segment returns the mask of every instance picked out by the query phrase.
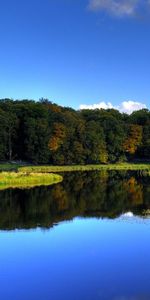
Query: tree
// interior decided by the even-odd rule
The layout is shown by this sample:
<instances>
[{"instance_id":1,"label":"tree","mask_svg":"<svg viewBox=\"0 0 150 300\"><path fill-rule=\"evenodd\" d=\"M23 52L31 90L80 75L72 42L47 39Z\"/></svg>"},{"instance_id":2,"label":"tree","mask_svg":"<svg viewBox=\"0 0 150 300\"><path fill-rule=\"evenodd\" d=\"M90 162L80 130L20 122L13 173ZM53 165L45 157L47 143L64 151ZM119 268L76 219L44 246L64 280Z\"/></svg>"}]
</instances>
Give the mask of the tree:
<instances>
[{"instance_id":1,"label":"tree","mask_svg":"<svg viewBox=\"0 0 150 300\"><path fill-rule=\"evenodd\" d=\"M108 155L107 151L105 138L103 129L99 126L98 127L98 123L94 121L89 121L88 123L87 121L85 132L85 142L84 140L85 146L87 159L87 163L107 163L108 159Z\"/></svg>"},{"instance_id":2,"label":"tree","mask_svg":"<svg viewBox=\"0 0 150 300\"><path fill-rule=\"evenodd\" d=\"M0 110L0 160L5 160L7 157L7 115L1 108Z\"/></svg>"},{"instance_id":3,"label":"tree","mask_svg":"<svg viewBox=\"0 0 150 300\"><path fill-rule=\"evenodd\" d=\"M126 153L130 155L134 155L136 152L138 148L142 143L142 135L143 131L142 126L138 125L129 125L128 134L128 135L125 141L124 142L123 147Z\"/></svg>"},{"instance_id":4,"label":"tree","mask_svg":"<svg viewBox=\"0 0 150 300\"><path fill-rule=\"evenodd\" d=\"M54 126L53 131L53 133L49 141L48 145L50 150L53 151L57 151L61 145L62 145L64 140L66 136L66 130L65 126L61 123L54 123L53 128Z\"/></svg>"}]
</instances>

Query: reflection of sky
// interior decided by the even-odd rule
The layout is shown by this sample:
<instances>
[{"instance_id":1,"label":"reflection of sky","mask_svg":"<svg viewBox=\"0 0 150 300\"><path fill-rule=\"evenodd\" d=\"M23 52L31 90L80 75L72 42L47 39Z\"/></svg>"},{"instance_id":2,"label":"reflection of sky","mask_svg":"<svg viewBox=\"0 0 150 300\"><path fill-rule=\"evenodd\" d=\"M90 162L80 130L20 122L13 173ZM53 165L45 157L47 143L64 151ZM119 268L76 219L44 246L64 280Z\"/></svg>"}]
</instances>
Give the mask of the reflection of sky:
<instances>
[{"instance_id":1,"label":"reflection of sky","mask_svg":"<svg viewBox=\"0 0 150 300\"><path fill-rule=\"evenodd\" d=\"M133 217L131 222L121 218L114 220L82 219L78 218L71 222L66 222L62 223L50 230L36 230L22 231L0 232L0 239L1 243L0 252L0 298L4 300L15 299L13 300L36 299L44 300L75 299L107 299L121 300L150 299L150 288L149 284L150 268L150 243L149 239L150 225L150 221L148 220L137 222L138 218Z\"/></svg>"}]
</instances>

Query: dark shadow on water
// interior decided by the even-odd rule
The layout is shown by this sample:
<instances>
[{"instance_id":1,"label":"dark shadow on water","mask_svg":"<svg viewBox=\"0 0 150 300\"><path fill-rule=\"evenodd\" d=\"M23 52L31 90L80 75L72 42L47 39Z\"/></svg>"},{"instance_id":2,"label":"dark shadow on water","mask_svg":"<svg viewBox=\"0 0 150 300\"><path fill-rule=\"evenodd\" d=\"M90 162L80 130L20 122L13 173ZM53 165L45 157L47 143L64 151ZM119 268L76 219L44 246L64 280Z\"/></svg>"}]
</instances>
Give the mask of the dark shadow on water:
<instances>
[{"instance_id":1,"label":"dark shadow on water","mask_svg":"<svg viewBox=\"0 0 150 300\"><path fill-rule=\"evenodd\" d=\"M64 180L62 183L49 187L40 187L26 190L12 189L0 191L0 230L12 230L17 228L22 229L37 228L35 227L49 228L62 221L67 220L71 220L75 217L79 216L84 217L111 218L115 218L125 213L130 212L139 216L148 216L150 212L150 177L136 172L124 172L113 171L109 172L95 172L69 173L64 175Z\"/></svg>"}]
</instances>

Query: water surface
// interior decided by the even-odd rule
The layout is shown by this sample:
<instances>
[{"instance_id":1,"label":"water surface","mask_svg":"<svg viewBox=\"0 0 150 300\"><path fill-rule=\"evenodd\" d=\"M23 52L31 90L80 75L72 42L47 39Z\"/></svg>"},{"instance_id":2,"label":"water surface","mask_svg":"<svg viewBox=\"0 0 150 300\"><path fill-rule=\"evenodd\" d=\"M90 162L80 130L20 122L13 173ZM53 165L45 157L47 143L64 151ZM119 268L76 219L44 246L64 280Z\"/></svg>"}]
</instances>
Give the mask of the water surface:
<instances>
[{"instance_id":1,"label":"water surface","mask_svg":"<svg viewBox=\"0 0 150 300\"><path fill-rule=\"evenodd\" d=\"M37 188L25 190L14 189L0 191L0 239L1 243L0 252L0 293L1 299L6 300L12 299L17 300L33 299L37 300L82 299L123 300L127 299L131 300L138 299L145 300L150 299L150 286L149 282L150 274L150 178L136 172L115 172L90 172L66 174L63 182L54 186Z\"/></svg>"}]
</instances>

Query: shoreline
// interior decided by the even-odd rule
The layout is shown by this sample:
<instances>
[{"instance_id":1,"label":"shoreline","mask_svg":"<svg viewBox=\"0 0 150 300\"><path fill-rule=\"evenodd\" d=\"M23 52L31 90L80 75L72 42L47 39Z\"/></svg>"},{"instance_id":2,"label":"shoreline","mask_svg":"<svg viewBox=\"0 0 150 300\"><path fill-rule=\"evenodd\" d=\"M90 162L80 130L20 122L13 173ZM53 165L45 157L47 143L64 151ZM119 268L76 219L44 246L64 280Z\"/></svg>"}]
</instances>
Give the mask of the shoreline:
<instances>
[{"instance_id":1,"label":"shoreline","mask_svg":"<svg viewBox=\"0 0 150 300\"><path fill-rule=\"evenodd\" d=\"M1 172L0 175L0 190L2 190L10 188L31 188L39 186L48 186L59 183L60 182L64 179L63 178L61 175L48 173L47 174L41 173L33 173L27 174L20 172Z\"/></svg>"},{"instance_id":2,"label":"shoreline","mask_svg":"<svg viewBox=\"0 0 150 300\"><path fill-rule=\"evenodd\" d=\"M0 190L11 188L32 188L38 186L49 186L63 181L62 173L77 172L83 172L102 171L106 172L113 171L135 171L143 173L143 175L147 175L150 176L150 164L137 164L126 163L122 164L118 164L98 165L84 165L62 166L30 166L23 166L8 164L0 164Z\"/></svg>"},{"instance_id":3,"label":"shoreline","mask_svg":"<svg viewBox=\"0 0 150 300\"><path fill-rule=\"evenodd\" d=\"M30 166L22 167L18 168L18 172L19 171L27 173L33 172L48 173L55 173L62 172L60 173L67 172L86 171L115 171L113 170L120 171L146 171L150 172L150 164L135 164L126 163L122 164L118 164L98 165L83 165L63 166L47 166L49 165L43 166Z\"/></svg>"}]
</instances>

